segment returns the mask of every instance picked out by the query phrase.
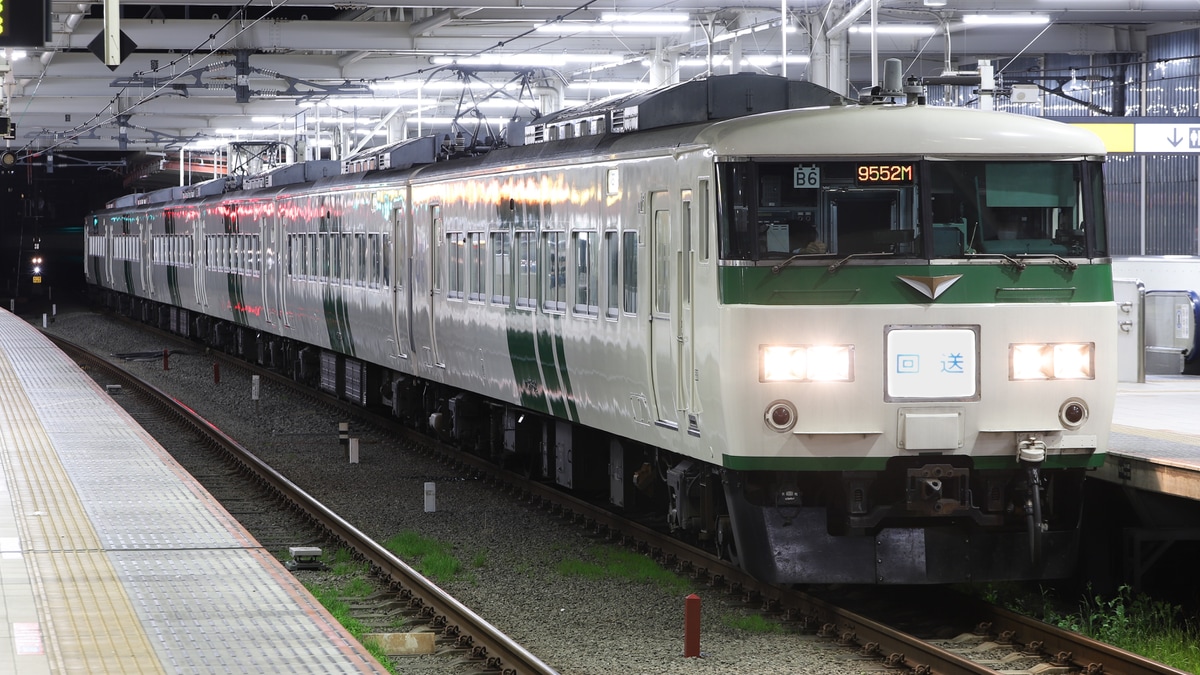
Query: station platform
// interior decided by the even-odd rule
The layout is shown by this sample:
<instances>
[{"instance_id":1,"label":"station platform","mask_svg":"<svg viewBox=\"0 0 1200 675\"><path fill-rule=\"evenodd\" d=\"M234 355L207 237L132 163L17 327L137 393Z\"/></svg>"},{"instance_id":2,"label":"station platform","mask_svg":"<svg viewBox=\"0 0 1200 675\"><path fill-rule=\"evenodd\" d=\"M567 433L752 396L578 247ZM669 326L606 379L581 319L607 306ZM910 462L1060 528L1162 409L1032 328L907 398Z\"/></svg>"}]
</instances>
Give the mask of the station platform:
<instances>
[{"instance_id":1,"label":"station platform","mask_svg":"<svg viewBox=\"0 0 1200 675\"><path fill-rule=\"evenodd\" d=\"M1147 375L1145 383L1119 383L1107 460L1091 477L1121 485L1158 493L1200 501L1200 377L1177 375Z\"/></svg>"},{"instance_id":2,"label":"station platform","mask_svg":"<svg viewBox=\"0 0 1200 675\"><path fill-rule=\"evenodd\" d=\"M37 330L11 313L0 310L0 672L34 675L60 673L380 673L388 672L328 614L300 583L162 449L119 405Z\"/></svg>"}]
</instances>

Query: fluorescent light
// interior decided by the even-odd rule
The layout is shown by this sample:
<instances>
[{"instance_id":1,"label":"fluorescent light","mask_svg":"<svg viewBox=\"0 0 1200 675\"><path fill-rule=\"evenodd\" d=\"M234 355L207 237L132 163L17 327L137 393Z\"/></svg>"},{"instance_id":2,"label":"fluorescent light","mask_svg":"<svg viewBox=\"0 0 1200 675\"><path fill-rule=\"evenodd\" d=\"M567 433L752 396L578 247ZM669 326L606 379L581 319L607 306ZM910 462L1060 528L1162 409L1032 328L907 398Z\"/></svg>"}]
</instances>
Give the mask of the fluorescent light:
<instances>
[{"instance_id":1,"label":"fluorescent light","mask_svg":"<svg viewBox=\"0 0 1200 675\"><path fill-rule=\"evenodd\" d=\"M1046 25L1050 20L1048 15L1032 14L1015 14L998 14L994 15L980 14L964 14L962 19L965 24L978 25Z\"/></svg>"},{"instance_id":2,"label":"fluorescent light","mask_svg":"<svg viewBox=\"0 0 1200 675\"><path fill-rule=\"evenodd\" d=\"M691 28L688 24L650 24L633 22L607 23L551 22L538 26L534 29L539 32L568 33L583 33L590 32L601 33L646 34L684 33L690 32Z\"/></svg>"},{"instance_id":3,"label":"fluorescent light","mask_svg":"<svg viewBox=\"0 0 1200 675\"><path fill-rule=\"evenodd\" d=\"M718 42L730 40L757 32L767 30L776 29L780 26L778 21L768 22L726 33L713 38L713 42ZM793 33L797 30L795 26L788 24L785 29L785 33Z\"/></svg>"},{"instance_id":4,"label":"fluorescent light","mask_svg":"<svg viewBox=\"0 0 1200 675\"><path fill-rule=\"evenodd\" d=\"M742 57L741 65L752 65L760 67L770 66L779 64L779 57L766 55ZM678 61L679 67L705 67L709 65L704 58L685 58ZM787 64L806 64L810 62L810 57L806 55L788 55ZM717 55L712 58L712 67L723 67L729 65L729 57L725 55Z\"/></svg>"},{"instance_id":5,"label":"fluorescent light","mask_svg":"<svg viewBox=\"0 0 1200 675\"><path fill-rule=\"evenodd\" d=\"M628 22L639 23L688 23L691 19L687 13L645 11L647 12L602 12L601 21L608 23Z\"/></svg>"},{"instance_id":6,"label":"fluorescent light","mask_svg":"<svg viewBox=\"0 0 1200 675\"><path fill-rule=\"evenodd\" d=\"M881 35L883 34L906 35L916 35L925 36L932 35L937 31L936 27L930 25L910 24L881 24L876 26L876 33ZM858 33L871 34L871 26L867 25L855 25L850 28L850 33Z\"/></svg>"},{"instance_id":7,"label":"fluorescent light","mask_svg":"<svg viewBox=\"0 0 1200 675\"><path fill-rule=\"evenodd\" d=\"M509 65L532 66L561 66L572 63L613 63L621 61L623 57L611 54L587 53L527 53L525 54L487 54L470 57L460 57L440 56L432 57L431 62L436 65L455 63L462 65Z\"/></svg>"},{"instance_id":8,"label":"fluorescent light","mask_svg":"<svg viewBox=\"0 0 1200 675\"><path fill-rule=\"evenodd\" d=\"M639 91L650 88L647 83L638 81L583 81L579 82L572 82L567 85L569 89L586 89L616 91Z\"/></svg>"}]
</instances>

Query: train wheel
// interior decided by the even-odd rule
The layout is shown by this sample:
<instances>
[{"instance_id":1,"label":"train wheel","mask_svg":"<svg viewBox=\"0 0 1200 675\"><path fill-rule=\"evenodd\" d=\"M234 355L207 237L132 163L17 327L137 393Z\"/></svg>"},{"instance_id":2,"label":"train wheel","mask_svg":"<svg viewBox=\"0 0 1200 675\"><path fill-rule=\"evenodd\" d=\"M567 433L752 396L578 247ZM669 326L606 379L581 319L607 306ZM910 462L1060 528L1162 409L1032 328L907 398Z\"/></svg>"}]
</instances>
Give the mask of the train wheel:
<instances>
[{"instance_id":1,"label":"train wheel","mask_svg":"<svg viewBox=\"0 0 1200 675\"><path fill-rule=\"evenodd\" d=\"M717 517L717 535L716 540L719 557L739 566L740 562L730 520L727 515Z\"/></svg>"}]
</instances>

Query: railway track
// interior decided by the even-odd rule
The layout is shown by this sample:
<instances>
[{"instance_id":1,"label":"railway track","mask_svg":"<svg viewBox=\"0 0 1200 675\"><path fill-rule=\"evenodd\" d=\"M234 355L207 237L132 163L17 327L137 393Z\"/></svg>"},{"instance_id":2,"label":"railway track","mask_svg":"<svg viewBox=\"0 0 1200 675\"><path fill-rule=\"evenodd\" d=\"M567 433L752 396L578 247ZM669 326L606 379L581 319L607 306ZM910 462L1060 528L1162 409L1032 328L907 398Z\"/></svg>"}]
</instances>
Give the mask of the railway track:
<instances>
[{"instance_id":1,"label":"railway track","mask_svg":"<svg viewBox=\"0 0 1200 675\"><path fill-rule=\"evenodd\" d=\"M243 471L247 471L270 492L281 498L334 539L343 543L369 564L375 573L383 577L409 608L438 633L441 640L452 642L455 648L466 654L484 670L512 675L550 675L556 672L531 653L425 578L389 551L347 522L176 399L80 346L52 335L51 339L74 359L104 373L104 377L138 393L194 429L208 443L217 447Z\"/></svg>"},{"instance_id":2,"label":"railway track","mask_svg":"<svg viewBox=\"0 0 1200 675\"><path fill-rule=\"evenodd\" d=\"M500 469L480 457L440 444L391 420L374 417L361 409L298 387L303 396L318 398L367 424L382 426L388 433L412 437L450 463L496 485L520 501L586 528L589 532L650 555L664 565L711 586L720 588L798 631L815 633L899 672L928 674L993 673L1003 666L1008 671L1013 663L999 654L1020 654L1023 664L1043 664L1039 672L1073 672L1130 675L1183 673L1143 658L981 602L955 599L950 604L971 604L969 618L958 618L953 625L963 627L956 639L922 639L891 626L887 619L877 619L800 590L765 585L707 552L678 541L658 531L516 473ZM478 634L465 629L475 615L420 577L402 562L319 504L309 507L313 518L337 538L349 542L362 541L361 555L377 570L391 578L401 594L424 607L432 625L488 665L514 672L554 672L530 669L545 666L529 654L501 657L510 640L484 631ZM300 490L266 466L255 466L271 489L282 494ZM294 387L292 381L255 368L230 357L215 355L230 367L243 368ZM947 604L945 591L931 589L941 606ZM215 429L223 446L236 444ZM102 367L122 370L100 359ZM516 659L533 658L533 667Z\"/></svg>"}]
</instances>

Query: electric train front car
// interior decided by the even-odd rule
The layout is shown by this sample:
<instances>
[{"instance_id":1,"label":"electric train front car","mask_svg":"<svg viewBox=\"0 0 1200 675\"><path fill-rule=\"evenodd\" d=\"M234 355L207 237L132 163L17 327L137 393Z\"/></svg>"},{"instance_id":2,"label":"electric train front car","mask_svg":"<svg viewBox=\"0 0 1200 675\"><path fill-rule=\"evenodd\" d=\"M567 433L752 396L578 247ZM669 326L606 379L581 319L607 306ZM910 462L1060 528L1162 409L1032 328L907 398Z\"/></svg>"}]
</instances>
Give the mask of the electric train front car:
<instances>
[{"instance_id":1,"label":"electric train front car","mask_svg":"<svg viewBox=\"0 0 1200 675\"><path fill-rule=\"evenodd\" d=\"M718 123L702 136L715 162L720 267L717 347L725 434L722 464L729 518L725 549L758 578L780 582L932 583L1067 577L1075 564L1084 471L1103 462L1115 391L1115 311L1105 233L1102 169L1105 148L1093 134L1059 123L1017 115L914 105L868 105L778 112Z\"/></svg>"}]
</instances>

